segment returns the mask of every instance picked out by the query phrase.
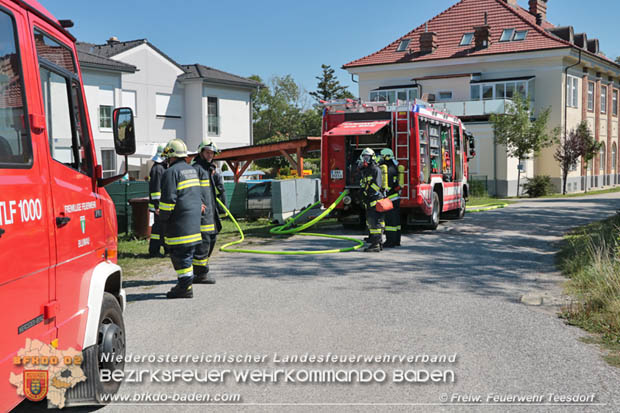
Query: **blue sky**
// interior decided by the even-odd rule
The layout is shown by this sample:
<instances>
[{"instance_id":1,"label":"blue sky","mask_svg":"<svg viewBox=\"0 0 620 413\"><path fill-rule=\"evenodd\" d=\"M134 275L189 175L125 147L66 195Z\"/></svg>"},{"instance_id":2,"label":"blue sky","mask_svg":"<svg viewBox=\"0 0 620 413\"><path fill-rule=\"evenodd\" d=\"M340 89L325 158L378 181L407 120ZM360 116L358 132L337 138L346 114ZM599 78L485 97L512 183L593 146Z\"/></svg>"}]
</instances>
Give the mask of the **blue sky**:
<instances>
[{"instance_id":1,"label":"blue sky","mask_svg":"<svg viewBox=\"0 0 620 413\"><path fill-rule=\"evenodd\" d=\"M321 64L329 64L334 68L341 82L357 96L357 88L346 71L339 68L345 63L375 52L457 2L457 0L419 0L384 2L365 0L353 1L302 1L286 0L247 1L181 0L175 2L167 0L113 0L97 1L71 0L39 0L41 4L59 19L72 19L76 25L70 30L80 41L103 43L112 35L124 40L146 38L153 44L181 64L199 63L242 76L257 74L265 81L275 75L290 75L308 91L315 90ZM620 21L620 1L614 0L548 0L548 20L556 25L573 25L576 33L586 32L589 39L599 38L601 50L612 59L620 55L620 43L617 28ZM518 0L521 6L527 8L527 0Z\"/></svg>"}]
</instances>

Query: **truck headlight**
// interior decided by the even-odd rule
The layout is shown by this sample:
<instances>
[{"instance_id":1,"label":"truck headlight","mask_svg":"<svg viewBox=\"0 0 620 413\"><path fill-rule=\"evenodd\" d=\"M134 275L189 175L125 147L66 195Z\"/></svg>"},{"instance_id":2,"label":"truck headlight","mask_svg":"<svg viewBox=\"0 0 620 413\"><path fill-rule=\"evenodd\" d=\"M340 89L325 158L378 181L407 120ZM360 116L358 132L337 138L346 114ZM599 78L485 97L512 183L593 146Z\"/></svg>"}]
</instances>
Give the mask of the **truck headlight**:
<instances>
[{"instance_id":1,"label":"truck headlight","mask_svg":"<svg viewBox=\"0 0 620 413\"><path fill-rule=\"evenodd\" d=\"M343 199L343 204L346 205L350 205L352 201L351 197L347 195Z\"/></svg>"}]
</instances>

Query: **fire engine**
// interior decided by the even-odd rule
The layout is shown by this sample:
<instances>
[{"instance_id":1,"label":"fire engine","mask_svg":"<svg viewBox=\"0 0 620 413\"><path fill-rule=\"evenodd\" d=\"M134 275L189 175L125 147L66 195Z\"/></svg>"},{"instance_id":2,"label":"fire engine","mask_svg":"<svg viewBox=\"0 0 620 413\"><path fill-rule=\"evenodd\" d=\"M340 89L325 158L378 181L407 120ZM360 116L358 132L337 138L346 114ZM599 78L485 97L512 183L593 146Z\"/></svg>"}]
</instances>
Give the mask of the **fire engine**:
<instances>
[{"instance_id":1,"label":"fire engine","mask_svg":"<svg viewBox=\"0 0 620 413\"><path fill-rule=\"evenodd\" d=\"M360 172L356 163L363 149L369 147L377 153L384 148L392 149L399 166L401 187L400 202L403 223L410 225L424 225L431 229L437 228L441 216L459 219L464 216L469 193L468 176L468 157L475 156L473 136L467 132L459 118L439 111L425 101L373 102L365 103L349 99L324 102L321 151L322 169L321 181L322 189L321 199L324 205L329 205L347 188L350 193L336 209L338 218L346 224L354 216L363 221L363 208L360 203L359 188Z\"/></svg>"},{"instance_id":2,"label":"fire engine","mask_svg":"<svg viewBox=\"0 0 620 413\"><path fill-rule=\"evenodd\" d=\"M81 352L81 368L88 379L66 391L66 405L91 404L101 400L103 394L116 392L118 384L101 383L98 373L100 369L121 370L124 364L116 358L102 363L101 354L124 355L125 335L123 316L126 298L122 285L122 270L117 264L117 225L114 205L104 186L122 176L103 178L102 168L97 162L74 38L66 29L73 24L69 21L57 20L34 0L0 0L0 314L0 412L9 410L22 401L8 378L23 373L24 367L14 362L18 351L25 346L27 339L40 341L62 350L72 348ZM127 156L135 151L133 116L130 108L118 108L113 113L114 144L118 154Z\"/></svg>"}]
</instances>

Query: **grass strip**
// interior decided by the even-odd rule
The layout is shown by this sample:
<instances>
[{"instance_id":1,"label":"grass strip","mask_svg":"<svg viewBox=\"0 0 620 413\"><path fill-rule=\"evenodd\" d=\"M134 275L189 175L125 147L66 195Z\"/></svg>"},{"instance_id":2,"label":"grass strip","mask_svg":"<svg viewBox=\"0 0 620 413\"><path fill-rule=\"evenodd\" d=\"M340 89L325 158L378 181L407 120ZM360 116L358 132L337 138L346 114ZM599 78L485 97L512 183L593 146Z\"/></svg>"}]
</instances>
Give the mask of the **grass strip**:
<instances>
[{"instance_id":1,"label":"grass strip","mask_svg":"<svg viewBox=\"0 0 620 413\"><path fill-rule=\"evenodd\" d=\"M609 351L607 361L620 368L620 213L615 216L575 229L565 236L556 258L556 262L561 271L570 279L567 284L567 292L576 298L573 303L563 309L562 316L569 324L578 326L597 335L593 339Z\"/></svg>"}]
</instances>

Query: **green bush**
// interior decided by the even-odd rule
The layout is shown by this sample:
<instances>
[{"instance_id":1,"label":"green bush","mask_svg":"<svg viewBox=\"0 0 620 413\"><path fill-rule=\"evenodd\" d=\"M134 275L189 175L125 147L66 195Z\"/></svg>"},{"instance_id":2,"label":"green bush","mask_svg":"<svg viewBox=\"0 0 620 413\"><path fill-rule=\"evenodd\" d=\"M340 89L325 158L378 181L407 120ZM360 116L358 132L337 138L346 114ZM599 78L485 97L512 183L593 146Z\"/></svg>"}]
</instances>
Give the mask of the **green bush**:
<instances>
[{"instance_id":1,"label":"green bush","mask_svg":"<svg viewBox=\"0 0 620 413\"><path fill-rule=\"evenodd\" d=\"M473 197L477 197L479 198L484 197L488 197L487 179L483 180L470 180L469 184L469 188L470 194Z\"/></svg>"},{"instance_id":2,"label":"green bush","mask_svg":"<svg viewBox=\"0 0 620 413\"><path fill-rule=\"evenodd\" d=\"M551 177L546 175L540 175L530 179L523 185L523 193L528 195L531 199L532 198L549 195L555 192L555 189L551 181Z\"/></svg>"}]
</instances>

